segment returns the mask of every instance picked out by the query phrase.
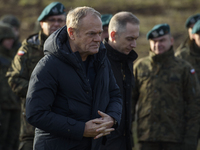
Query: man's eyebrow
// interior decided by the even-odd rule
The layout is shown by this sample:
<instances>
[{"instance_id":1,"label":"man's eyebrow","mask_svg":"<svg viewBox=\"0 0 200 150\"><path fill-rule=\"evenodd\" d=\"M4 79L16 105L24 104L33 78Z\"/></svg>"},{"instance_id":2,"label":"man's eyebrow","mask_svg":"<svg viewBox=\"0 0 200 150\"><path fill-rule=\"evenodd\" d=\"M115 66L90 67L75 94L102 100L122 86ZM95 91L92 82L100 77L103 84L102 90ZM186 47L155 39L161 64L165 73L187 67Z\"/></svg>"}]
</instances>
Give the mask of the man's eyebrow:
<instances>
[{"instance_id":1,"label":"man's eyebrow","mask_svg":"<svg viewBox=\"0 0 200 150\"><path fill-rule=\"evenodd\" d=\"M98 31L87 31L90 32L96 32L94 33L102 32L104 30L100 30Z\"/></svg>"},{"instance_id":2,"label":"man's eyebrow","mask_svg":"<svg viewBox=\"0 0 200 150\"><path fill-rule=\"evenodd\" d=\"M136 39L140 36L128 36L125 38L129 38Z\"/></svg>"}]
</instances>

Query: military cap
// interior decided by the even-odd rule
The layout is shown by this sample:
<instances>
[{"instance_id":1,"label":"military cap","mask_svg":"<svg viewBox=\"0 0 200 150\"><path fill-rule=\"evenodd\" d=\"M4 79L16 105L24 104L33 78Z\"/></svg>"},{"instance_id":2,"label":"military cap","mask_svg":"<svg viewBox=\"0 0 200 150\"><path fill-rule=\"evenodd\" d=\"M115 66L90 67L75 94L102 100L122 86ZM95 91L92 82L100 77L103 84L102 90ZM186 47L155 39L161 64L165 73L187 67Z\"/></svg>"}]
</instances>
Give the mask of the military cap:
<instances>
[{"instance_id":1,"label":"military cap","mask_svg":"<svg viewBox=\"0 0 200 150\"><path fill-rule=\"evenodd\" d=\"M200 14L195 14L197 15L193 15L189 17L186 21L185 26L187 28L189 28L191 24L195 24L199 19L200 21Z\"/></svg>"},{"instance_id":2,"label":"military cap","mask_svg":"<svg viewBox=\"0 0 200 150\"><path fill-rule=\"evenodd\" d=\"M45 19L46 19L46 17L57 15L66 14L66 11L64 5L59 2L53 2L51 3L47 6L46 6L40 15L37 20L40 22L41 21Z\"/></svg>"},{"instance_id":3,"label":"military cap","mask_svg":"<svg viewBox=\"0 0 200 150\"><path fill-rule=\"evenodd\" d=\"M11 15L6 15L2 16L0 20L5 23L10 24L12 26L19 28L20 26L20 22L19 21L15 16Z\"/></svg>"},{"instance_id":4,"label":"military cap","mask_svg":"<svg viewBox=\"0 0 200 150\"><path fill-rule=\"evenodd\" d=\"M10 25L6 23L0 22L0 40L7 38L13 38L14 40L15 36L14 32L11 26Z\"/></svg>"},{"instance_id":5,"label":"military cap","mask_svg":"<svg viewBox=\"0 0 200 150\"><path fill-rule=\"evenodd\" d=\"M193 27L192 31L192 35L193 34L200 32L200 20L198 21L197 21Z\"/></svg>"},{"instance_id":6,"label":"military cap","mask_svg":"<svg viewBox=\"0 0 200 150\"><path fill-rule=\"evenodd\" d=\"M103 14L105 15L101 15L102 26L108 26L111 19L113 15L111 14Z\"/></svg>"},{"instance_id":7,"label":"military cap","mask_svg":"<svg viewBox=\"0 0 200 150\"><path fill-rule=\"evenodd\" d=\"M170 26L169 25L165 23L166 24L160 24L156 25L148 32L146 36L147 40L150 39L156 38L170 33Z\"/></svg>"}]
</instances>

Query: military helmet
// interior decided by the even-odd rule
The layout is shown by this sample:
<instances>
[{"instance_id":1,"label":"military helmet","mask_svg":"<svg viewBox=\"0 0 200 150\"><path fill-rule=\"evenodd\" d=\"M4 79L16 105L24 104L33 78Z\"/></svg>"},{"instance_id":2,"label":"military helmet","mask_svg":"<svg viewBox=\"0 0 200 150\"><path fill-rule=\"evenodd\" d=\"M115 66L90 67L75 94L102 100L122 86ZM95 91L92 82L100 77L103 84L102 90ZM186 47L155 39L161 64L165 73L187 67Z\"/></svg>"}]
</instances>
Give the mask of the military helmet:
<instances>
[{"instance_id":1,"label":"military helmet","mask_svg":"<svg viewBox=\"0 0 200 150\"><path fill-rule=\"evenodd\" d=\"M13 38L14 40L15 36L14 32L12 28L9 24L8 24L1 22L0 23L0 41L1 41L6 38Z\"/></svg>"},{"instance_id":2,"label":"military helmet","mask_svg":"<svg viewBox=\"0 0 200 150\"><path fill-rule=\"evenodd\" d=\"M1 17L0 21L1 21L5 23L10 24L12 26L19 28L20 26L20 22L19 21L15 16L11 15L5 15Z\"/></svg>"}]
</instances>

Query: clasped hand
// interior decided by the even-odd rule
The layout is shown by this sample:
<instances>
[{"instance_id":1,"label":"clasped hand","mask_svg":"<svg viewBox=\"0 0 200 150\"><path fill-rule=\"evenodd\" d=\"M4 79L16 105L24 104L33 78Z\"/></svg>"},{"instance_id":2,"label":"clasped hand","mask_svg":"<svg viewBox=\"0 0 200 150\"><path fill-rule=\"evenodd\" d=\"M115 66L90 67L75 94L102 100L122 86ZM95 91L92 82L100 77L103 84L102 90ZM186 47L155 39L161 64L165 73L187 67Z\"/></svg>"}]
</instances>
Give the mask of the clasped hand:
<instances>
[{"instance_id":1,"label":"clasped hand","mask_svg":"<svg viewBox=\"0 0 200 150\"><path fill-rule=\"evenodd\" d=\"M101 117L102 118L98 118L91 120L89 120L89 121L85 123L85 128L83 136L86 137L94 137L94 139L96 139L106 135L110 134L110 132L114 131L114 128L111 127L114 125L114 119L108 115L100 111L98 111L98 113Z\"/></svg>"}]
</instances>

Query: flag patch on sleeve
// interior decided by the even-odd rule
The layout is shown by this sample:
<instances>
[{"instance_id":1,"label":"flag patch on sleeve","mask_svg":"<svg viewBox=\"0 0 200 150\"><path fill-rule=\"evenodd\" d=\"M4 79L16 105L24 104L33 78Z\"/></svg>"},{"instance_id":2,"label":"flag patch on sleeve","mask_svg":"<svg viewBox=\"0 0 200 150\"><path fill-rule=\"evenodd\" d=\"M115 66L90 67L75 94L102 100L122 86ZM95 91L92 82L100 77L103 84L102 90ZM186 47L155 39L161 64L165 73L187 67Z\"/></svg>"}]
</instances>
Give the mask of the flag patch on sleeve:
<instances>
[{"instance_id":1,"label":"flag patch on sleeve","mask_svg":"<svg viewBox=\"0 0 200 150\"><path fill-rule=\"evenodd\" d=\"M195 74L195 69L192 69L190 70L191 74Z\"/></svg>"},{"instance_id":2,"label":"flag patch on sleeve","mask_svg":"<svg viewBox=\"0 0 200 150\"><path fill-rule=\"evenodd\" d=\"M17 55L22 56L23 56L25 52L20 50L21 51L18 51Z\"/></svg>"}]
</instances>

